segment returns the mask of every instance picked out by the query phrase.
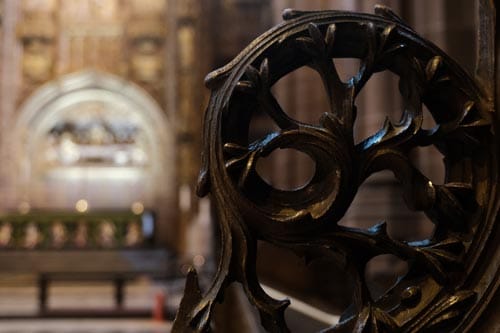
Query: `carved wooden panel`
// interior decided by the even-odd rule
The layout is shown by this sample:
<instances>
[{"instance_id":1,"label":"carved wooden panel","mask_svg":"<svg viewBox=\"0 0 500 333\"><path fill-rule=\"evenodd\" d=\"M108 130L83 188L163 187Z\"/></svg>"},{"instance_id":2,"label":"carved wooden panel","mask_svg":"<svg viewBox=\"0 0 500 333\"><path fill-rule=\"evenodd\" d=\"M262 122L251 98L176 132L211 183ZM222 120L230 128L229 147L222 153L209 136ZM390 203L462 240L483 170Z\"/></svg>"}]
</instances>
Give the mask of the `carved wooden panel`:
<instances>
[{"instance_id":1,"label":"carved wooden panel","mask_svg":"<svg viewBox=\"0 0 500 333\"><path fill-rule=\"evenodd\" d=\"M199 195L210 194L217 211L222 244L218 270L211 287L204 294L200 291L195 270L188 274L186 292L173 327L173 332L203 332L209 330L211 313L216 302L222 300L225 287L235 281L241 283L250 301L259 311L262 324L269 332L289 332L283 315L289 301L272 299L260 287L255 268L257 239L301 253L308 261L327 256L335 258L355 283L351 306L342 315L338 324L323 332L443 332L468 330L489 300L498 284L498 267L496 231L495 221L498 210L497 182L498 166L498 135L494 132L492 90L474 80L454 61L434 45L420 37L387 7L377 6L374 15L335 11L313 12L284 11L285 22L262 35L226 66L209 74L205 82L213 93L205 116L203 164L199 180ZM410 209L423 212L434 225L433 236L416 241L401 241L390 237L384 222L367 229L358 229L338 224L356 196L358 189L369 176L383 170L390 170L399 182L406 204ZM357 115L368 110L356 108L356 98L374 73L389 71L399 76L399 92L404 106L403 115L399 122L386 121L377 133L355 144L353 137L353 128ZM303 66L308 66L318 72L329 101L329 109L316 124L297 121L275 100L271 88L279 79ZM256 163L276 150L286 148L306 153L315 163L314 176L305 186L291 190L278 189L267 183L256 169ZM372 297L365 279L366 263L380 254L393 254L408 264L408 272L380 297ZM446 174L444 184L435 184L415 167L409 156L417 147L435 146L445 158ZM254 112L264 112L274 121L278 129L264 136L249 140L249 124ZM358 74L347 80L341 80L332 58L358 58L362 62ZM437 125L429 129L423 126L423 105L428 108ZM483 51L490 58L492 49L489 43ZM486 255L491 256L486 262L479 260ZM485 32L493 33L492 25Z\"/></svg>"},{"instance_id":2,"label":"carved wooden panel","mask_svg":"<svg viewBox=\"0 0 500 333\"><path fill-rule=\"evenodd\" d=\"M123 1L115 0L100 1L86 0L63 1L45 0L24 0L19 2L20 17L17 26L17 36L22 46L22 71L23 85L21 95L22 100L41 84L61 75L90 68L114 74L134 81L156 98L163 105L164 93L165 70L163 66L165 54L164 43L165 45L166 0L146 0L142 1L130 0ZM8 3L12 7L12 0Z\"/></svg>"},{"instance_id":3,"label":"carved wooden panel","mask_svg":"<svg viewBox=\"0 0 500 333\"><path fill-rule=\"evenodd\" d=\"M57 28L56 1L36 1L26 0L22 2L22 21L18 23L17 30L17 34L22 46L23 53L22 58L22 70L23 90L21 94L26 96L28 94L39 85L53 78L56 58L57 32Z\"/></svg>"}]
</instances>

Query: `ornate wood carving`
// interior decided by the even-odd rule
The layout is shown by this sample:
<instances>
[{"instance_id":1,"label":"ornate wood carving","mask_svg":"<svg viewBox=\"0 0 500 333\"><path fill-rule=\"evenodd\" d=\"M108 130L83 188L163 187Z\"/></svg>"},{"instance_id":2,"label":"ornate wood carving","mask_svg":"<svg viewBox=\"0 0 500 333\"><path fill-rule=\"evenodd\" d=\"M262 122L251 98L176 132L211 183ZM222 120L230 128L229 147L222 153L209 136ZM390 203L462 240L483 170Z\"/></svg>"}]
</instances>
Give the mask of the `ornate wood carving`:
<instances>
[{"instance_id":1,"label":"ornate wood carving","mask_svg":"<svg viewBox=\"0 0 500 333\"><path fill-rule=\"evenodd\" d=\"M241 283L251 303L259 310L262 324L269 332L289 332L283 315L289 301L272 299L262 290L256 275L256 241L261 240L290 249L312 260L324 256L333 256L355 282L352 306L342 314L340 322L324 332L436 332L463 331L477 318L484 303L494 292L498 283L498 260L495 256L498 242L495 221L497 212L498 136L492 128L494 111L490 90L482 88L456 63L434 45L420 37L387 7L377 6L374 15L334 11L314 12L284 11L285 22L262 35L226 66L209 74L205 82L213 93L205 116L203 164L199 179L199 195L210 194L216 208L221 232L221 257L213 284L205 294L200 291L196 272L192 270L188 275L185 295L174 324L173 332L201 332L210 330L210 318L215 302L222 300L225 287L235 281ZM414 210L423 211L435 225L434 235L429 239L416 242L397 241L388 236L385 222L366 230L339 226L339 222L353 200L360 185L372 174L382 170L391 170L399 182L407 205ZM404 103L403 117L397 124L388 120L376 134L355 145L353 138L353 127L357 113L370 110L356 110L355 99L373 73L389 70L399 76L399 90ZM309 66L319 73L329 100L330 110L322 116L319 125L302 123L290 117L274 97L270 89L280 78L302 66ZM255 169L257 161L279 148L296 149L309 155L316 163L315 175L306 186L292 191L279 190L266 183ZM381 297L373 300L365 280L365 264L379 254L392 254L408 262L409 272ZM413 165L408 156L416 147L433 145L445 156L446 180L442 185L432 183ZM251 143L248 139L249 124L253 113L259 110L268 114L280 129ZM361 59L360 71L347 82L341 81L332 59L345 57ZM423 104L429 109L437 125L431 129L423 129ZM485 265L479 258L487 254L495 258L488 261L489 274L485 274Z\"/></svg>"}]
</instances>

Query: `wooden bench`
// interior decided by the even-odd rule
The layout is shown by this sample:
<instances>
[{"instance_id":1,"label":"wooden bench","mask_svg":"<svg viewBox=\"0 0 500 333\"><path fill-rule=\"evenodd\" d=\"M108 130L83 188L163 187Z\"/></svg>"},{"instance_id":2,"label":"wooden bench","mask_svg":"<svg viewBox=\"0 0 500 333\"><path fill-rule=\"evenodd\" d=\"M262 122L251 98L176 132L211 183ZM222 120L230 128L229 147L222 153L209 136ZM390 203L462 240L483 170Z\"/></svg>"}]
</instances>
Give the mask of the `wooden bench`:
<instances>
[{"instance_id":1,"label":"wooden bench","mask_svg":"<svg viewBox=\"0 0 500 333\"><path fill-rule=\"evenodd\" d=\"M178 270L174 255L165 248L155 245L154 234L156 228L154 214L148 211L141 215L117 211L119 212L96 212L82 215L70 212L36 212L29 214L13 214L0 217L0 266L3 272L11 274L36 274L38 282L38 299L40 315L61 315L60 311L49 310L47 306L49 285L53 281L83 281L87 280L98 281L112 281L114 285L114 297L116 306L112 314L101 310L93 312L92 316L99 314L114 315L123 313L124 287L126 281L143 275L154 278L167 279L174 276ZM79 315L90 315L89 311L80 311Z\"/></svg>"},{"instance_id":2,"label":"wooden bench","mask_svg":"<svg viewBox=\"0 0 500 333\"><path fill-rule=\"evenodd\" d=\"M38 300L40 315L61 315L62 311L51 311L47 308L48 294L48 289L51 281L76 281L99 280L112 281L114 285L114 299L116 307L113 312L117 316L123 309L124 291L124 284L128 280L144 275L154 278L165 279L174 277L176 270L174 256L164 249L140 249L106 250L67 250L63 251L47 250L24 251L20 250L9 250L0 252L0 265L2 271L17 274L36 274L38 279ZM81 315L89 315L88 311L79 311Z\"/></svg>"}]
</instances>

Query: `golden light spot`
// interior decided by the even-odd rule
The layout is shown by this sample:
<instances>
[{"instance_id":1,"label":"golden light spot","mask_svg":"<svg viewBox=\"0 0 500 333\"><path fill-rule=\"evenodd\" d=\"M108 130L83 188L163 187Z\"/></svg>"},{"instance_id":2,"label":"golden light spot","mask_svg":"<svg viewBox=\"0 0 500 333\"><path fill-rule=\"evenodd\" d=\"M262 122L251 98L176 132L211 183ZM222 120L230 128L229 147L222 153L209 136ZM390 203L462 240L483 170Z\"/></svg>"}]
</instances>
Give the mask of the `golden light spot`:
<instances>
[{"instance_id":1,"label":"golden light spot","mask_svg":"<svg viewBox=\"0 0 500 333\"><path fill-rule=\"evenodd\" d=\"M144 204L143 206L142 202L136 201L138 202L134 202L131 206L131 210L134 214L139 215L143 213L144 211Z\"/></svg>"},{"instance_id":2,"label":"golden light spot","mask_svg":"<svg viewBox=\"0 0 500 333\"><path fill-rule=\"evenodd\" d=\"M24 201L18 205L18 210L22 215L30 213L31 207L29 203L30 202Z\"/></svg>"},{"instance_id":3,"label":"golden light spot","mask_svg":"<svg viewBox=\"0 0 500 333\"><path fill-rule=\"evenodd\" d=\"M81 199L77 201L75 205L75 208L78 212L83 213L87 211L89 206L87 200L83 199Z\"/></svg>"}]
</instances>

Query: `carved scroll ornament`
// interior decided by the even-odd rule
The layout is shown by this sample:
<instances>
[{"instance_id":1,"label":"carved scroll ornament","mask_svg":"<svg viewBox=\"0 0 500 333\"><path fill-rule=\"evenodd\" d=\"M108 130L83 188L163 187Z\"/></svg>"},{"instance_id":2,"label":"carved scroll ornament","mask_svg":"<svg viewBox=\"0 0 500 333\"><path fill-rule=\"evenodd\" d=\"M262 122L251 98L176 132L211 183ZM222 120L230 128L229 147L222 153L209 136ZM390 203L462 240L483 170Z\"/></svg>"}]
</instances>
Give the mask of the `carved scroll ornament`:
<instances>
[{"instance_id":1,"label":"carved scroll ornament","mask_svg":"<svg viewBox=\"0 0 500 333\"><path fill-rule=\"evenodd\" d=\"M269 332L289 332L283 315L289 301L272 299L262 290L256 275L256 240L266 241L312 258L328 255L335 257L355 283L352 305L342 315L338 324L323 332L463 332L482 310L481 306L496 287L498 274L486 277L479 257L483 255L496 215L497 138L492 129L492 109L488 93L479 88L461 67L431 43L421 38L388 8L377 6L374 15L335 11L315 12L284 11L285 22L262 35L226 66L209 74L205 82L213 93L205 116L203 164L199 180L199 195L210 194L217 211L221 234L221 255L216 276L209 290L203 295L199 289L195 270L188 274L186 292L174 324L174 332L202 332L210 330L210 318L215 302L222 300L225 287L235 281L241 283L250 302L259 310L262 324ZM407 207L425 213L436 227L432 238L416 242L398 241L388 235L385 222L368 229L355 229L338 224L355 197L358 189L369 176L381 170L392 170L401 187ZM353 128L357 112L354 101L373 73L389 71L399 76L399 89L404 105L403 116L398 124L387 120L377 133L356 144L353 138ZM302 66L308 66L318 72L329 99L329 112L323 114L318 125L303 123L292 118L280 106L270 89L280 78ZM315 161L315 173L308 184L296 190L285 191L274 188L261 178L255 168L257 161L279 148L295 149L307 154ZM365 280L365 266L370 259L381 254L393 254L408 263L409 272L379 298L373 300ZM434 145L445 157L446 179L443 185L434 184L412 164L409 155L416 147ZM265 112L280 129L251 143L248 138L250 120L256 111ZM361 62L359 73L346 82L341 81L332 58L358 58ZM435 128L423 129L423 104L429 109L436 123ZM493 272L498 269L498 260L492 260Z\"/></svg>"}]
</instances>

